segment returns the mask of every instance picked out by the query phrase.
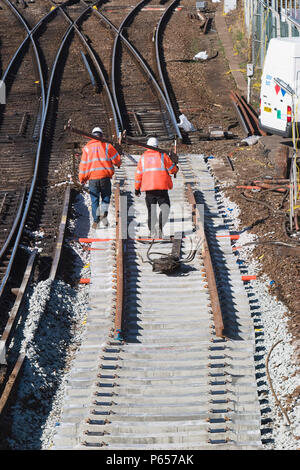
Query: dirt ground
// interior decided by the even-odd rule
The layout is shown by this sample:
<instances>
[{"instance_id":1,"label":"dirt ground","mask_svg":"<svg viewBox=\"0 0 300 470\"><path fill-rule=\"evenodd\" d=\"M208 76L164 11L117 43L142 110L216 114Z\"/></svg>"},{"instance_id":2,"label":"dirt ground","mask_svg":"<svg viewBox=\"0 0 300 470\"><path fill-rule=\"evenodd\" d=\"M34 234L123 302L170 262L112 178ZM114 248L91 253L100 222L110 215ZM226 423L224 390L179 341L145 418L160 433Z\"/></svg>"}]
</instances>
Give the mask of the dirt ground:
<instances>
[{"instance_id":1,"label":"dirt ground","mask_svg":"<svg viewBox=\"0 0 300 470\"><path fill-rule=\"evenodd\" d=\"M275 145L269 138L262 138L255 146L247 146L240 142L246 136L240 126L229 95L231 89L236 89L236 85L230 72L225 51L217 31L214 19L214 11L223 5L208 2L209 11L205 14L213 19L210 31L206 35L202 32L199 19L195 18L195 4L188 1L179 4L185 7L181 12L174 13L166 29L164 43L164 52L169 78L180 110L197 129L193 136L192 145L180 145L178 150L182 152L200 153L214 156L215 175L226 195L240 207L241 230L245 229L259 237L260 244L253 250L253 257L261 263L261 274L265 273L273 282L269 291L289 308L289 326L300 356L300 300L298 295L300 284L300 257L287 255L277 246L264 243L277 241L294 245L300 241L300 232L292 238L288 236L284 227L289 204L287 193L262 190L258 192L237 188L237 186L247 185L254 180L269 176L276 177L278 173L278 166L274 158L276 151L269 151L280 142L274 138ZM242 17L242 8L226 16L226 23L231 34L237 56L242 70L249 59L247 46L248 42L243 30ZM207 132L210 126L221 126L224 131L230 130L237 138L231 140L225 139L217 141L199 141L200 132ZM209 60L201 62L191 61L199 51L207 51ZM259 88L253 90L252 103L256 112L259 99ZM234 170L229 166L228 155L230 157ZM283 142L288 147L291 142Z\"/></svg>"}]
</instances>

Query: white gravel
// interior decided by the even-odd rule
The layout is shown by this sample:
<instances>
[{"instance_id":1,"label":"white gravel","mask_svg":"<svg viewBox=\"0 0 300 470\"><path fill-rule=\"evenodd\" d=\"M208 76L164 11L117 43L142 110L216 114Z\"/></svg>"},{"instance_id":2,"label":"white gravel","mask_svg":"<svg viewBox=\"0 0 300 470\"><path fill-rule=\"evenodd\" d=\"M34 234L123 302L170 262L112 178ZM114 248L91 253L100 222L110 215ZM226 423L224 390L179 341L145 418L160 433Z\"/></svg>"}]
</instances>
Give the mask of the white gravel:
<instances>
[{"instance_id":1,"label":"white gravel","mask_svg":"<svg viewBox=\"0 0 300 470\"><path fill-rule=\"evenodd\" d=\"M262 419L262 425L261 429L264 448L272 450L295 450L300 448L300 398L299 394L300 378L295 359L295 350L292 344L292 338L287 329L287 323L289 312L286 306L275 298L269 291L273 281L261 273L262 266L259 261L251 255L256 245L251 245L239 250L238 259L244 261L243 268L247 267L249 275L261 274L256 280L251 281L249 291L252 295L252 305L259 307L253 310L254 325L257 337L256 342L256 363L258 390L261 407ZM256 236L248 231L246 227L242 227L239 217L240 211L238 206L224 195L221 190L221 200L231 220L230 230L238 232L240 237L235 246L242 246L246 243L255 242ZM283 409L286 410L290 425L281 411L271 390L267 375L266 363L267 355L271 351L268 368L271 382L274 392ZM298 386L298 395L291 399L291 395L296 391Z\"/></svg>"}]
</instances>

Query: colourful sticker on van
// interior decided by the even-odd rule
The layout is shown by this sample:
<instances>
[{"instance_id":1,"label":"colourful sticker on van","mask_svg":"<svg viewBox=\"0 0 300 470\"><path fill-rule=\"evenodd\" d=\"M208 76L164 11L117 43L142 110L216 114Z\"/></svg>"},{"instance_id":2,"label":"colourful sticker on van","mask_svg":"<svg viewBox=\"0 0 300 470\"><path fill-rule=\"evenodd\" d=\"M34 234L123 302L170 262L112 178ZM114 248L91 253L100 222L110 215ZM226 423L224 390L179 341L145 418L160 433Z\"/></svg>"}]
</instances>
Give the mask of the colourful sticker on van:
<instances>
[{"instance_id":1,"label":"colourful sticker on van","mask_svg":"<svg viewBox=\"0 0 300 470\"><path fill-rule=\"evenodd\" d=\"M271 84L271 82L270 81L266 81L265 84L266 86L270 86Z\"/></svg>"},{"instance_id":2,"label":"colourful sticker on van","mask_svg":"<svg viewBox=\"0 0 300 470\"><path fill-rule=\"evenodd\" d=\"M277 83L275 86L275 91L278 96L278 94L281 88Z\"/></svg>"},{"instance_id":3,"label":"colourful sticker on van","mask_svg":"<svg viewBox=\"0 0 300 470\"><path fill-rule=\"evenodd\" d=\"M281 110L277 110L277 119L281 119Z\"/></svg>"},{"instance_id":4,"label":"colourful sticker on van","mask_svg":"<svg viewBox=\"0 0 300 470\"><path fill-rule=\"evenodd\" d=\"M266 75L266 79L268 80L272 80L272 76L270 75Z\"/></svg>"},{"instance_id":5,"label":"colourful sticker on van","mask_svg":"<svg viewBox=\"0 0 300 470\"><path fill-rule=\"evenodd\" d=\"M281 88L281 92L283 97L285 96L286 92L285 90Z\"/></svg>"}]
</instances>

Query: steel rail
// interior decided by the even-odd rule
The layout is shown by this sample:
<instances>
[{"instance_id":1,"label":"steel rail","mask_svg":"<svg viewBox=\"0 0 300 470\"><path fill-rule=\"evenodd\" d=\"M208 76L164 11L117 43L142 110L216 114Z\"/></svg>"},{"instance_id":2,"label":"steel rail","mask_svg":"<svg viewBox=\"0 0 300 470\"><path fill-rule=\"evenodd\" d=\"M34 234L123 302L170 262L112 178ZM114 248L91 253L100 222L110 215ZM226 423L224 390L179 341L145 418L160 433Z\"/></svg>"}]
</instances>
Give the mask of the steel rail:
<instances>
[{"instance_id":1,"label":"steel rail","mask_svg":"<svg viewBox=\"0 0 300 470\"><path fill-rule=\"evenodd\" d=\"M12 226L10 231L6 238L5 242L1 248L0 253L0 262L1 260L5 254L11 242L17 227L20 220L20 219L24 205L26 193L26 189L23 189L21 199L16 216L14 220L13 226Z\"/></svg>"},{"instance_id":2,"label":"steel rail","mask_svg":"<svg viewBox=\"0 0 300 470\"><path fill-rule=\"evenodd\" d=\"M45 106L45 85L44 78L42 70L41 62L39 53L33 36L44 23L56 12L59 7L57 5L48 13L31 29L29 27L26 21L10 0L3 0L9 7L23 25L27 33L27 37L23 41L15 53L8 65L2 79L5 82L14 63L24 47L30 38L32 43L35 55L39 73L40 84L41 90L41 95L42 115L44 114ZM1 249L0 254L0 259L3 257L14 235L22 214L22 210L24 206L25 197L26 189L24 191L19 207L14 223L7 238L5 243ZM0 289L0 293L2 293L2 289Z\"/></svg>"},{"instance_id":3,"label":"steel rail","mask_svg":"<svg viewBox=\"0 0 300 470\"><path fill-rule=\"evenodd\" d=\"M5 275L0 286L0 296L2 295L6 284L10 274L24 228L37 181L41 151L43 143L44 131L48 113L54 78L56 72L56 68L67 40L70 34L73 30L73 23L67 29L58 49L52 68L48 86L45 107L42 117L39 133L38 147L36 152L36 156L33 176L29 192L23 214L10 258ZM90 6L83 11L77 20L77 21L92 7Z\"/></svg>"},{"instance_id":4,"label":"steel rail","mask_svg":"<svg viewBox=\"0 0 300 470\"><path fill-rule=\"evenodd\" d=\"M23 41L13 56L8 65L2 77L2 80L4 83L8 76L11 69L17 58L29 40L31 41L36 59L37 67L38 67L41 95L42 113L44 112L45 106L45 86L40 57L33 35L46 20L53 14L54 9L44 17L36 24L34 28L30 29L26 21L10 0L3 0L22 24L26 30L27 36ZM14 222L14 223L8 235L5 243L1 249L0 254L0 260L3 257L14 235L22 214L22 210L24 206L25 196L26 190L24 190Z\"/></svg>"},{"instance_id":5,"label":"steel rail","mask_svg":"<svg viewBox=\"0 0 300 470\"><path fill-rule=\"evenodd\" d=\"M37 252L35 250L31 255L24 276L22 284L19 290L17 298L10 317L0 341L0 364L6 364L6 356L7 344L11 335L12 330L16 320L19 315L20 308L23 297L29 282ZM38 164L43 138L44 129L47 117L54 78L58 62L66 42L74 26L73 21L66 32L58 50L53 64L47 94L46 106L43 115L39 139L38 152L36 161ZM65 229L70 197L70 186L66 191L58 238L49 278L54 281L60 258ZM8 379L0 399L0 415L2 415L7 404L23 365L26 355L23 353L18 357L13 370ZM31 187L31 191L28 198L25 211L22 220L22 224L19 230L17 238L15 243L14 250L16 252L18 245L25 223L37 177L38 166L36 163L34 177ZM2 284L0 290L0 296L6 284L6 280ZM77 21L86 13L90 6L80 16ZM11 260L9 265L12 266Z\"/></svg>"},{"instance_id":6,"label":"steel rail","mask_svg":"<svg viewBox=\"0 0 300 470\"><path fill-rule=\"evenodd\" d=\"M115 32L116 36L113 49L112 70L111 74L112 76L111 80L112 82L112 91L121 126L124 131L123 120L119 108L116 88L115 84L116 64L116 50L120 39L124 43L131 53L136 59L140 64L141 67L149 78L150 78L160 97L166 107L171 118L176 135L181 139L181 133L178 127L176 120L174 120L174 112L170 108L169 104L160 86L145 62L141 56L131 43L123 36L122 31L124 25L131 15L135 14L135 10L141 6L141 4L145 2L145 0L142 0L129 14L123 21L118 29L104 14L97 10L93 8L93 13L106 23L109 28ZM87 3L83 0L82 0L85 4Z\"/></svg>"},{"instance_id":7,"label":"steel rail","mask_svg":"<svg viewBox=\"0 0 300 470\"><path fill-rule=\"evenodd\" d=\"M257 116L251 108L249 104L248 104L246 100L243 96L239 96L237 92L235 92L235 96L239 99L242 105L246 110L253 120L255 124L260 135L265 136L268 134L264 131L260 129L259 125L259 121Z\"/></svg>"},{"instance_id":8,"label":"steel rail","mask_svg":"<svg viewBox=\"0 0 300 470\"><path fill-rule=\"evenodd\" d=\"M37 250L34 250L31 254L28 261L20 288L18 289L17 296L2 335L0 339L0 365L6 364L6 354L12 334L15 325L20 315L23 299L26 292L29 286L29 282L33 273L33 269L37 255Z\"/></svg>"},{"instance_id":9,"label":"steel rail","mask_svg":"<svg viewBox=\"0 0 300 470\"><path fill-rule=\"evenodd\" d=\"M43 115L45 107L45 86L41 63L40 58L35 41L33 36L49 17L53 15L59 7L57 6L49 12L31 29L29 27L26 21L21 14L10 0L1 0L6 3L16 16L23 25L27 33L27 37L23 41L15 53L7 67L2 79L5 82L9 72L16 59L25 45L30 39L32 43L38 67L41 88L41 92L43 111Z\"/></svg>"},{"instance_id":10,"label":"steel rail","mask_svg":"<svg viewBox=\"0 0 300 470\"><path fill-rule=\"evenodd\" d=\"M123 315L124 293L124 260L123 256L124 252L124 246L122 234L122 214L121 209L120 186L119 182L116 186L114 194L115 202L116 231L116 307L114 323L114 339L121 340L122 338L122 321Z\"/></svg>"},{"instance_id":11,"label":"steel rail","mask_svg":"<svg viewBox=\"0 0 300 470\"><path fill-rule=\"evenodd\" d=\"M242 121L241 123L246 133L250 133L252 135L257 135L257 133L262 136L266 136L268 134L264 131L259 128L259 122L257 116L246 101L244 97L242 97L236 92L232 90L230 93L230 96L234 104L239 117ZM254 123L253 126L252 122Z\"/></svg>"},{"instance_id":12,"label":"steel rail","mask_svg":"<svg viewBox=\"0 0 300 470\"><path fill-rule=\"evenodd\" d=\"M2 416L5 408L8 403L10 397L13 389L16 384L17 379L20 374L25 358L25 354L21 353L18 358L15 364L15 366L11 374L10 375L3 392L0 398L0 416Z\"/></svg>"},{"instance_id":13,"label":"steel rail","mask_svg":"<svg viewBox=\"0 0 300 470\"><path fill-rule=\"evenodd\" d=\"M55 250L55 252L49 276L49 279L53 281L55 279L57 272L61 256L62 248L63 243L64 239L68 213L70 201L70 186L68 186L66 190L64 199L63 208L60 225Z\"/></svg>"},{"instance_id":14,"label":"steel rail","mask_svg":"<svg viewBox=\"0 0 300 470\"><path fill-rule=\"evenodd\" d=\"M241 122L242 125L245 130L245 132L247 128L247 133L251 135L255 135L255 130L252 124L248 114L245 108L240 101L233 91L231 91L230 96L232 100L235 105L239 110L240 111L239 116L242 118L243 122Z\"/></svg>"},{"instance_id":15,"label":"steel rail","mask_svg":"<svg viewBox=\"0 0 300 470\"><path fill-rule=\"evenodd\" d=\"M192 207L192 213L193 223L197 231L199 239L201 243L202 255L209 290L210 294L211 304L215 328L216 337L224 337L224 326L221 307L219 297L213 266L208 243L205 233L204 223L199 216L195 198L191 184L187 183L185 189L188 200Z\"/></svg>"},{"instance_id":16,"label":"steel rail","mask_svg":"<svg viewBox=\"0 0 300 470\"><path fill-rule=\"evenodd\" d=\"M134 57L136 55L133 51L133 46L129 43L129 41L124 38L122 34L122 30L124 27L127 18L129 18L133 12L133 9L123 20L120 25L119 28L116 27L110 23L114 30L116 34L113 48L112 59L112 63L111 76L113 95L116 103L118 103L118 107L119 109L119 105L118 98L115 84L116 68L116 59L117 49L119 42L119 40L120 36L127 46L130 44L129 48L133 54ZM135 6L134 10L136 10L140 8L147 0L142 0ZM100 15L104 17L104 15L99 12L99 16ZM122 130L124 129L123 122L122 123ZM126 44L126 41L128 41L128 44Z\"/></svg>"},{"instance_id":17,"label":"steel rail","mask_svg":"<svg viewBox=\"0 0 300 470\"><path fill-rule=\"evenodd\" d=\"M32 276L36 258L37 256L37 250L34 250L30 256L27 265L20 288L18 289L18 293L3 333L0 339L0 366L7 366L6 357L7 351L15 328L20 317L23 303L24 297L29 287L29 282ZM0 418L2 418L4 412L21 371L25 358L25 353L20 353L16 361L13 369L7 380L0 398Z\"/></svg>"},{"instance_id":18,"label":"steel rail","mask_svg":"<svg viewBox=\"0 0 300 470\"><path fill-rule=\"evenodd\" d=\"M72 24L78 36L89 54L104 85L105 90L112 110L115 128L116 136L118 138L120 131L117 114L119 112L116 110L115 103L111 95L111 93L103 72L99 63L99 62L90 46L89 45L86 39L76 24L79 21L80 17L73 22L73 21L66 12L61 5L58 10L63 13L64 16L70 24ZM99 3L99 0L87 7L84 13L85 14L97 4ZM55 2L52 0L49 1L55 6Z\"/></svg>"},{"instance_id":19,"label":"steel rail","mask_svg":"<svg viewBox=\"0 0 300 470\"><path fill-rule=\"evenodd\" d=\"M164 76L161 65L162 60L161 55L159 44L161 32L161 28L164 21L166 17L175 6L178 0L174 0L166 9L159 21L155 33L155 41L156 61L159 75L166 98L168 102L173 115L173 121L175 122L178 129L177 134L180 140L182 137L179 127L178 127L176 118L172 104L170 98L165 81Z\"/></svg>"},{"instance_id":20,"label":"steel rail","mask_svg":"<svg viewBox=\"0 0 300 470\"><path fill-rule=\"evenodd\" d=\"M141 66L146 74L151 80L158 94L165 106L168 112L170 117L176 134L178 138L182 139L182 137L175 118L173 109L162 90L153 74L139 53L136 49L130 42L126 40L125 42L134 56L139 61ZM135 15L137 10L139 10L142 6L147 0L141 0L129 13L124 19L121 24L119 28L116 36L113 50L112 67L112 81L113 91L116 101L118 102L117 92L115 84L116 66L117 49L119 45L119 38L121 37L124 42L125 38L122 34L122 31L125 27L126 23Z\"/></svg>"}]
</instances>

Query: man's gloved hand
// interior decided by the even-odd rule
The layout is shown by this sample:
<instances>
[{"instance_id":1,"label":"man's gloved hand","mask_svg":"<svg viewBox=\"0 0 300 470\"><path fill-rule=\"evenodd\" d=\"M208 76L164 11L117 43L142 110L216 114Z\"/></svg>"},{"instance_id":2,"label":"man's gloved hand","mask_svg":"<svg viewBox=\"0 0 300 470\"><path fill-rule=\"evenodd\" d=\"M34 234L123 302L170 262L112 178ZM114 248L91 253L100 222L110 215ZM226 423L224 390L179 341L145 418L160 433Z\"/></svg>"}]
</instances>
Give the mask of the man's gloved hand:
<instances>
[{"instance_id":1,"label":"man's gloved hand","mask_svg":"<svg viewBox=\"0 0 300 470\"><path fill-rule=\"evenodd\" d=\"M179 160L178 155L173 152L170 152L169 156L173 163L175 163L177 166L177 164Z\"/></svg>"},{"instance_id":2,"label":"man's gloved hand","mask_svg":"<svg viewBox=\"0 0 300 470\"><path fill-rule=\"evenodd\" d=\"M139 197L141 194L140 188L139 190L135 190L135 196Z\"/></svg>"}]
</instances>

